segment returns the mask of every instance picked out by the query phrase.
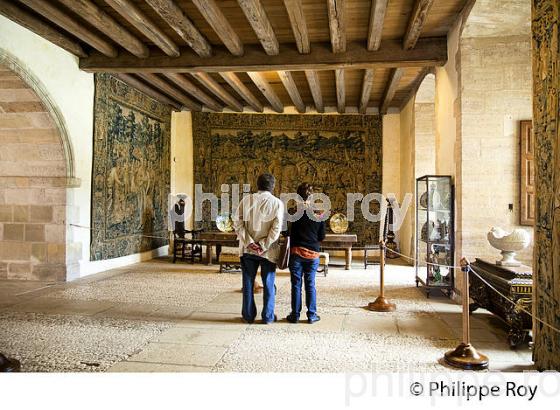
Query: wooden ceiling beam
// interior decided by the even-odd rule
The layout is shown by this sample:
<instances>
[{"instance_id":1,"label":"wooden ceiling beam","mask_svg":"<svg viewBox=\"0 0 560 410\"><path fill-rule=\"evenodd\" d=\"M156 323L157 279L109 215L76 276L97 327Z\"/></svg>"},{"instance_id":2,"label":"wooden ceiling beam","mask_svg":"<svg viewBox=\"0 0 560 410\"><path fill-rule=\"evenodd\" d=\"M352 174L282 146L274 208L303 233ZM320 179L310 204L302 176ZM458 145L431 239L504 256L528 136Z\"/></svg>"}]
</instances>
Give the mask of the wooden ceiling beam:
<instances>
[{"instance_id":1,"label":"wooden ceiling beam","mask_svg":"<svg viewBox=\"0 0 560 410\"><path fill-rule=\"evenodd\" d=\"M208 23L212 28L229 51L235 56L242 56L244 53L243 45L239 37L219 7L214 0L191 0Z\"/></svg>"},{"instance_id":2,"label":"wooden ceiling beam","mask_svg":"<svg viewBox=\"0 0 560 410\"><path fill-rule=\"evenodd\" d=\"M320 113L324 112L324 107L322 95L319 78L317 72L312 70L305 70L305 74L315 105L316 111Z\"/></svg>"},{"instance_id":3,"label":"wooden ceiling beam","mask_svg":"<svg viewBox=\"0 0 560 410\"><path fill-rule=\"evenodd\" d=\"M346 108L346 98L345 77L345 73L343 69L336 69L335 72L336 96L337 94L337 109L340 114L344 113Z\"/></svg>"},{"instance_id":4,"label":"wooden ceiling beam","mask_svg":"<svg viewBox=\"0 0 560 410\"><path fill-rule=\"evenodd\" d=\"M427 19L428 14L435 0L416 0L408 24L405 36L403 42L403 49L408 50L413 49L420 37L423 28Z\"/></svg>"},{"instance_id":5,"label":"wooden ceiling beam","mask_svg":"<svg viewBox=\"0 0 560 410\"><path fill-rule=\"evenodd\" d=\"M345 0L327 0L327 4L328 12L330 35L333 53L342 53L346 51L346 35L344 18L345 14L344 10L345 4Z\"/></svg>"},{"instance_id":6,"label":"wooden ceiling beam","mask_svg":"<svg viewBox=\"0 0 560 410\"><path fill-rule=\"evenodd\" d=\"M221 105L209 96L192 82L182 74L178 73L168 73L163 75L180 87L181 89L197 99L209 108L213 110L218 112L223 111L223 106Z\"/></svg>"},{"instance_id":7,"label":"wooden ceiling beam","mask_svg":"<svg viewBox=\"0 0 560 410\"><path fill-rule=\"evenodd\" d=\"M369 26L368 38L367 45L367 50L374 51L378 50L381 44L382 34L384 23L388 2L388 0L372 0L370 15Z\"/></svg>"},{"instance_id":8,"label":"wooden ceiling beam","mask_svg":"<svg viewBox=\"0 0 560 410\"><path fill-rule=\"evenodd\" d=\"M225 81L251 106L256 112L263 112L264 107L258 99L247 87L239 78L234 72L220 72L220 74Z\"/></svg>"},{"instance_id":9,"label":"wooden ceiling beam","mask_svg":"<svg viewBox=\"0 0 560 410\"><path fill-rule=\"evenodd\" d=\"M386 114L391 103L394 97L399 85L399 83L405 71L401 68L394 68L391 72L390 77L385 90L384 95L382 99L382 103L380 113L382 114Z\"/></svg>"},{"instance_id":10,"label":"wooden ceiling beam","mask_svg":"<svg viewBox=\"0 0 560 410\"><path fill-rule=\"evenodd\" d=\"M238 0L238 3L254 31L265 51L269 55L279 55L279 44L271 24L265 10L259 0Z\"/></svg>"},{"instance_id":11,"label":"wooden ceiling beam","mask_svg":"<svg viewBox=\"0 0 560 410\"><path fill-rule=\"evenodd\" d=\"M182 106L168 96L145 84L141 81L132 75L124 73L114 73L113 76L151 97L162 103L167 104L177 109L177 110L181 110Z\"/></svg>"},{"instance_id":12,"label":"wooden ceiling beam","mask_svg":"<svg viewBox=\"0 0 560 410\"><path fill-rule=\"evenodd\" d=\"M149 54L149 50L142 42L123 27L107 13L89 0L58 0L69 9L87 21L110 38L118 39L118 44L134 55L140 58L146 58Z\"/></svg>"},{"instance_id":13,"label":"wooden ceiling beam","mask_svg":"<svg viewBox=\"0 0 560 410\"><path fill-rule=\"evenodd\" d=\"M141 73L143 74L138 74L141 78L150 84L158 89L159 91L164 93L183 104L184 106L192 111L202 111L202 106L198 103L194 101L182 93L162 79L155 74L147 73Z\"/></svg>"},{"instance_id":14,"label":"wooden ceiling beam","mask_svg":"<svg viewBox=\"0 0 560 410\"><path fill-rule=\"evenodd\" d=\"M302 5L302 0L284 0L284 4L289 17L291 26L298 50L301 54L306 54L310 52L310 44L307 26Z\"/></svg>"},{"instance_id":15,"label":"wooden ceiling beam","mask_svg":"<svg viewBox=\"0 0 560 410\"><path fill-rule=\"evenodd\" d=\"M239 112L243 112L243 105L234 97L228 92L216 81L207 73L203 72L191 73L195 78L216 96L226 103L229 108L234 111Z\"/></svg>"},{"instance_id":16,"label":"wooden ceiling beam","mask_svg":"<svg viewBox=\"0 0 560 410\"><path fill-rule=\"evenodd\" d=\"M365 69L364 73L362 85L361 94L359 105L359 111L361 114L365 114L370 100L371 92L373 84L374 76L374 69Z\"/></svg>"},{"instance_id":17,"label":"wooden ceiling beam","mask_svg":"<svg viewBox=\"0 0 560 410\"><path fill-rule=\"evenodd\" d=\"M212 48L210 44L207 40L184 13L182 9L172 0L145 0L175 32L201 57L209 57L212 53Z\"/></svg>"},{"instance_id":18,"label":"wooden ceiling beam","mask_svg":"<svg viewBox=\"0 0 560 410\"><path fill-rule=\"evenodd\" d=\"M27 6L50 21L86 43L108 57L116 57L118 53L117 49L112 44L88 29L84 25L80 24L73 18L62 11L54 5L44 0L18 0Z\"/></svg>"},{"instance_id":19,"label":"wooden ceiling beam","mask_svg":"<svg viewBox=\"0 0 560 410\"><path fill-rule=\"evenodd\" d=\"M88 56L78 41L62 33L26 11L14 5L13 0L0 0L0 14L58 46L75 55L83 58Z\"/></svg>"},{"instance_id":20,"label":"wooden ceiling beam","mask_svg":"<svg viewBox=\"0 0 560 410\"><path fill-rule=\"evenodd\" d=\"M109 5L131 24L155 44L167 55L171 57L178 57L180 53L178 46L151 20L130 0L104 0Z\"/></svg>"},{"instance_id":21,"label":"wooden ceiling beam","mask_svg":"<svg viewBox=\"0 0 560 410\"><path fill-rule=\"evenodd\" d=\"M269 102L273 110L279 113L283 113L284 107L281 101L268 82L263 76L261 72L248 72L248 74L251 79Z\"/></svg>"},{"instance_id":22,"label":"wooden ceiling beam","mask_svg":"<svg viewBox=\"0 0 560 410\"><path fill-rule=\"evenodd\" d=\"M246 46L244 57L235 57L223 48L214 47L213 57L201 58L189 49L182 50L181 56L176 58L167 57L155 48L151 49L150 57L143 59L127 54L123 54L116 58L109 58L93 51L89 58L80 59L80 68L89 72L192 72L201 71L212 72L231 71L235 72L258 71L291 71L314 70L332 70L340 68L362 69L375 68L442 66L447 60L447 42L446 37L419 39L416 47L411 50L403 50L401 40L387 40L379 51L368 51L361 43L348 43L346 53L333 54L328 43L313 43L310 54L301 54L294 48L285 48L279 56L267 56L260 45Z\"/></svg>"},{"instance_id":23,"label":"wooden ceiling beam","mask_svg":"<svg viewBox=\"0 0 560 410\"><path fill-rule=\"evenodd\" d=\"M296 84L293 79L291 72L287 71L279 71L278 74L292 101L294 105L299 113L306 113L306 107L299 92Z\"/></svg>"}]
</instances>

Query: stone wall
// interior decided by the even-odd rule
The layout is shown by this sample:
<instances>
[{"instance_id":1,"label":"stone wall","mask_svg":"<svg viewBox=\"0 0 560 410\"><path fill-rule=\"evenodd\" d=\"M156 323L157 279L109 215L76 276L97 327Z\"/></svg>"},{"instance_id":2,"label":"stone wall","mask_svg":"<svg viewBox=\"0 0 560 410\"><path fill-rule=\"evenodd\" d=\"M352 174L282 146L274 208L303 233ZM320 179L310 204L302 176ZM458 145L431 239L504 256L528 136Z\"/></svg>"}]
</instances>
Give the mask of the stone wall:
<instances>
[{"instance_id":1,"label":"stone wall","mask_svg":"<svg viewBox=\"0 0 560 410\"><path fill-rule=\"evenodd\" d=\"M66 175L66 163L59 130L38 95L13 71L6 66L0 64L0 279L64 280L66 276L65 253Z\"/></svg>"},{"instance_id":2,"label":"stone wall","mask_svg":"<svg viewBox=\"0 0 560 410\"><path fill-rule=\"evenodd\" d=\"M556 0L533 0L532 18L533 42L533 119L536 147L536 191L537 197L536 210L534 279L534 312L536 316L558 329L560 325L560 129L559 125L560 119L560 3ZM560 370L560 333L539 323L535 323L534 358L537 368Z\"/></svg>"},{"instance_id":3,"label":"stone wall","mask_svg":"<svg viewBox=\"0 0 560 410\"><path fill-rule=\"evenodd\" d=\"M461 85L461 156L460 160L462 171L460 176L461 186L461 219L459 224L463 255L471 258L478 257L494 260L499 256L498 251L491 247L485 237L491 227L496 226L509 230L520 227L520 162L519 121L532 118L531 45L529 36L510 37L477 37L461 39L460 53ZM519 259L530 266L532 261L532 246L518 255ZM513 204L513 211L509 211L509 204Z\"/></svg>"}]
</instances>

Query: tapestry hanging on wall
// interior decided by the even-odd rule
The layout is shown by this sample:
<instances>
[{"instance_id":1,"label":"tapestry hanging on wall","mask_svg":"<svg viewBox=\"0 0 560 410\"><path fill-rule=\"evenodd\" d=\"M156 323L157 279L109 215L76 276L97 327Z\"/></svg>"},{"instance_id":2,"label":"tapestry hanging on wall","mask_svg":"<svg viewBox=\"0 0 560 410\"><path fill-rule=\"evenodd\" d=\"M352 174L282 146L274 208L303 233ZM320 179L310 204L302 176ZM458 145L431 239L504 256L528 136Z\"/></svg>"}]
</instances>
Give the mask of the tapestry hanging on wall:
<instances>
[{"instance_id":1,"label":"tapestry hanging on wall","mask_svg":"<svg viewBox=\"0 0 560 410\"><path fill-rule=\"evenodd\" d=\"M156 101L108 74L96 74L95 79L95 101L91 225L91 261L114 258L154 249L167 244L167 197L170 187L170 132L171 108Z\"/></svg>"},{"instance_id":2,"label":"tapestry hanging on wall","mask_svg":"<svg viewBox=\"0 0 560 410\"><path fill-rule=\"evenodd\" d=\"M256 178L263 172L271 172L277 179L275 194L294 192L301 181L312 183L317 190L328 195L334 211L346 213L347 193L382 193L382 131L380 116L336 115L281 115L193 113L194 173L195 184L202 184L203 192L221 195L222 184L250 184L253 191L256 187ZM359 201L354 205L355 221L350 223L349 232L357 233L360 244L378 242L380 224L366 221L362 216ZM203 205L203 220L198 226L207 230L217 229L211 217L209 204L207 200ZM377 212L378 204L374 200L370 207L370 212Z\"/></svg>"}]
</instances>

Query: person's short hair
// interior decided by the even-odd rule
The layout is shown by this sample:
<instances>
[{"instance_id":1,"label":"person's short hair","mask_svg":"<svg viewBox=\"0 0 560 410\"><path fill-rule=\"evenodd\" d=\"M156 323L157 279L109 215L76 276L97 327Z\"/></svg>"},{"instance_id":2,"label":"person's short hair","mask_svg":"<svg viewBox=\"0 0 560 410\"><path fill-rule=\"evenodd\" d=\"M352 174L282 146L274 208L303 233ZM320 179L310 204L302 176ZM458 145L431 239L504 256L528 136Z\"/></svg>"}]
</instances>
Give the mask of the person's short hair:
<instances>
[{"instance_id":1,"label":"person's short hair","mask_svg":"<svg viewBox=\"0 0 560 410\"><path fill-rule=\"evenodd\" d=\"M275 184L275 178L272 174L266 173L264 173L259 176L257 180L257 187L259 191L267 191L271 192L274 190Z\"/></svg>"},{"instance_id":2,"label":"person's short hair","mask_svg":"<svg viewBox=\"0 0 560 410\"><path fill-rule=\"evenodd\" d=\"M297 189L297 193L305 202L313 193L313 187L310 183L304 182L299 185Z\"/></svg>"}]
</instances>

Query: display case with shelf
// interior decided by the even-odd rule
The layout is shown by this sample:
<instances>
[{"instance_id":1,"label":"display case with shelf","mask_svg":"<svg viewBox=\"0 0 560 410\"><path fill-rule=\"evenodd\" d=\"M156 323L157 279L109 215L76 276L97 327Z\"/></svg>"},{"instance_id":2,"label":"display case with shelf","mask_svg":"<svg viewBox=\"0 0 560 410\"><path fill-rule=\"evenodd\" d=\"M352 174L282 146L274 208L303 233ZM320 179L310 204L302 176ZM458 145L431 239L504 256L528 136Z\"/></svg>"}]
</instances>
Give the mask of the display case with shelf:
<instances>
[{"instance_id":1,"label":"display case with shelf","mask_svg":"<svg viewBox=\"0 0 560 410\"><path fill-rule=\"evenodd\" d=\"M454 217L454 192L451 176L443 176L427 175L417 179L416 192L416 286L422 285L426 290L428 298L431 291L435 289L439 290L451 297L454 290Z\"/></svg>"}]
</instances>

